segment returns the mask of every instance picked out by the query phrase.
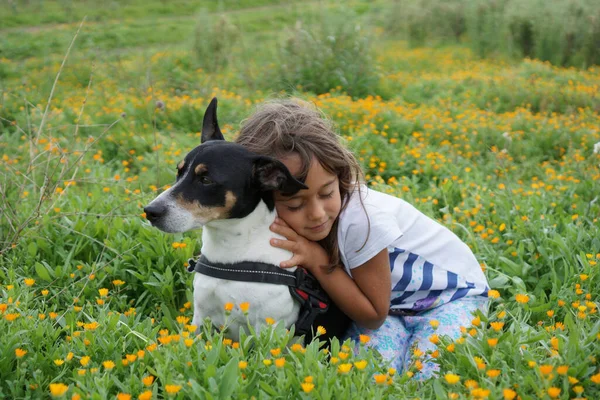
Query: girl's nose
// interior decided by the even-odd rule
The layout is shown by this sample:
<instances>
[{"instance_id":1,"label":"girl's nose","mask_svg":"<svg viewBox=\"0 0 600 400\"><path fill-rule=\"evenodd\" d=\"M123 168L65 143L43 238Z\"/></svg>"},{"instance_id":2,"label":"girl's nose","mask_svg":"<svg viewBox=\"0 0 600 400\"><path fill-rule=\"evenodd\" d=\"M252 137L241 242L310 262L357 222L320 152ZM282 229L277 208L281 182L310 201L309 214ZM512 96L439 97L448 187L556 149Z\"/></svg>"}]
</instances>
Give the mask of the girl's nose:
<instances>
[{"instance_id":1,"label":"girl's nose","mask_svg":"<svg viewBox=\"0 0 600 400\"><path fill-rule=\"evenodd\" d=\"M317 221L322 221L324 218L326 214L324 208L319 204L315 204L310 207L310 208L308 216L310 220Z\"/></svg>"}]
</instances>

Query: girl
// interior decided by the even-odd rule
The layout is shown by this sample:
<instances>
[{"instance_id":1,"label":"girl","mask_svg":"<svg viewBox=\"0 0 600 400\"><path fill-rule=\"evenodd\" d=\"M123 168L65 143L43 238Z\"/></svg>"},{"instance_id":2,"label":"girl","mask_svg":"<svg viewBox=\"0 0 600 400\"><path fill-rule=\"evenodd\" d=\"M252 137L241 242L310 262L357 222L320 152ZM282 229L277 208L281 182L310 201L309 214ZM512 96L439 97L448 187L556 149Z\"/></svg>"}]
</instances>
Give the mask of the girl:
<instances>
[{"instance_id":1,"label":"girl","mask_svg":"<svg viewBox=\"0 0 600 400\"><path fill-rule=\"evenodd\" d=\"M275 199L278 217L272 227L273 231L284 236L287 240L272 239L271 245L292 251L293 257L280 265L284 268L300 265L312 273L332 299L354 322L347 335L356 341L361 333L371 337L370 346L376 349L399 370L408 367L411 356L410 348L415 344L422 351L435 350L435 346L428 338L435 332L430 321L440 322L435 334L460 338L460 327L470 325L473 311L486 308L488 283L473 253L456 235L403 200L368 188L360 180L362 174L359 164L351 152L342 146L329 121L315 108L299 100L281 100L265 104L243 123L236 141L255 153L277 158L285 164L292 174L307 185L308 189L288 197L276 192ZM437 364L424 363L420 378L430 377L436 369Z\"/></svg>"}]
</instances>

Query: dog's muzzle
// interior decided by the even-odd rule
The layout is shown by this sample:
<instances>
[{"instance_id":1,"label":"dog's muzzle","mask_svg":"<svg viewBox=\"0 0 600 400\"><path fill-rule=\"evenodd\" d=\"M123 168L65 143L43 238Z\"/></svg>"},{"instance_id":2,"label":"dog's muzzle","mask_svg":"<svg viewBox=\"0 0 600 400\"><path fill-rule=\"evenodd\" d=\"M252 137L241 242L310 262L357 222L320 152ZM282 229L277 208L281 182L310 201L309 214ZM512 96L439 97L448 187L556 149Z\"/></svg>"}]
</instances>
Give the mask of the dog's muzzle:
<instances>
[{"instance_id":1,"label":"dog's muzzle","mask_svg":"<svg viewBox=\"0 0 600 400\"><path fill-rule=\"evenodd\" d=\"M166 215L168 209L165 205L161 204L153 204L151 203L143 209L149 222L154 225L162 218Z\"/></svg>"}]
</instances>

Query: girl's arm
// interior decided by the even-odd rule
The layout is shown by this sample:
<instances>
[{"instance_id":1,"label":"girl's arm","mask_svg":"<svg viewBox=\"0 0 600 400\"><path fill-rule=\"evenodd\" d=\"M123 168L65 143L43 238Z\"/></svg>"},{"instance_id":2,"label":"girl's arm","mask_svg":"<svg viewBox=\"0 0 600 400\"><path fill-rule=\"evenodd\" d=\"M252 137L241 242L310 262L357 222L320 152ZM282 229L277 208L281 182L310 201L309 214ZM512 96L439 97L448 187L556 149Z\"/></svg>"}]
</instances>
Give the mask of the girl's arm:
<instances>
[{"instance_id":1,"label":"girl's arm","mask_svg":"<svg viewBox=\"0 0 600 400\"><path fill-rule=\"evenodd\" d=\"M311 267L304 265L310 270L320 283L323 288L343 312L360 326L369 329L377 329L382 325L388 314L390 304L391 286L391 276L389 264L389 256L386 248L361 266L352 269L352 279L341 265L330 272L325 267L328 260L319 266L315 265ZM310 242L314 245L324 251L318 243Z\"/></svg>"},{"instance_id":2,"label":"girl's arm","mask_svg":"<svg viewBox=\"0 0 600 400\"><path fill-rule=\"evenodd\" d=\"M329 257L324 249L318 243L310 241L297 233L278 218L276 223L272 225L272 230L286 237L287 240L275 239L270 240L273 246L291 251L294 255L291 259L280 264L283 268L299 265L310 271L320 283L323 288L342 311L360 326L370 329L375 329L381 326L388 314L391 291L391 274L387 249L383 250L361 266L352 269L353 279L348 275L343 267L339 266L329 272Z\"/></svg>"}]
</instances>

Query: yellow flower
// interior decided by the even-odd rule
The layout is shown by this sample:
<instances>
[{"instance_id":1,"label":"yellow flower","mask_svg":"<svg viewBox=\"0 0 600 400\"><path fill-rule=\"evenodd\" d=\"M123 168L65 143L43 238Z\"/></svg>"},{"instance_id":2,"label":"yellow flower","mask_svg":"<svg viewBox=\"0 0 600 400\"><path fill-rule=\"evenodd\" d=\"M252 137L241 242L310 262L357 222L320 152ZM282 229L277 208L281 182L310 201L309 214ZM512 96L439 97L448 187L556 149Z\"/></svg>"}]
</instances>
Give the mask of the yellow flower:
<instances>
[{"instance_id":1,"label":"yellow flower","mask_svg":"<svg viewBox=\"0 0 600 400\"><path fill-rule=\"evenodd\" d=\"M64 360L60 359L57 359L53 360L54 364L58 366L60 366L64 364Z\"/></svg>"},{"instance_id":2,"label":"yellow flower","mask_svg":"<svg viewBox=\"0 0 600 400\"><path fill-rule=\"evenodd\" d=\"M338 373L345 374L346 374L351 370L352 366L352 364L348 363L343 363L338 366Z\"/></svg>"},{"instance_id":3,"label":"yellow flower","mask_svg":"<svg viewBox=\"0 0 600 400\"><path fill-rule=\"evenodd\" d=\"M466 388L471 389L477 388L479 385L476 380L470 379L466 381L465 382L464 384Z\"/></svg>"},{"instance_id":4,"label":"yellow flower","mask_svg":"<svg viewBox=\"0 0 600 400\"><path fill-rule=\"evenodd\" d=\"M239 369L243 369L242 370L247 368L248 363L245 361L239 361L238 364Z\"/></svg>"},{"instance_id":5,"label":"yellow flower","mask_svg":"<svg viewBox=\"0 0 600 400\"><path fill-rule=\"evenodd\" d=\"M244 302L239 305L239 306L243 313L247 313L249 309L250 304L248 303L250 302Z\"/></svg>"},{"instance_id":6,"label":"yellow flower","mask_svg":"<svg viewBox=\"0 0 600 400\"><path fill-rule=\"evenodd\" d=\"M225 311L227 312L231 312L234 306L234 304L230 302L227 302L224 306Z\"/></svg>"},{"instance_id":7,"label":"yellow flower","mask_svg":"<svg viewBox=\"0 0 600 400\"><path fill-rule=\"evenodd\" d=\"M477 368L482 370L486 368L486 364L484 360L480 357L475 356L474 358L473 356L474 361L476 362Z\"/></svg>"},{"instance_id":8,"label":"yellow flower","mask_svg":"<svg viewBox=\"0 0 600 400\"><path fill-rule=\"evenodd\" d=\"M15 349L15 354L17 358L21 358L27 354L27 351L19 348Z\"/></svg>"},{"instance_id":9,"label":"yellow flower","mask_svg":"<svg viewBox=\"0 0 600 400\"><path fill-rule=\"evenodd\" d=\"M499 291L495 290L489 290L488 293L488 297L494 299L501 297Z\"/></svg>"},{"instance_id":10,"label":"yellow flower","mask_svg":"<svg viewBox=\"0 0 600 400\"><path fill-rule=\"evenodd\" d=\"M305 382L301 384L302 389L305 393L309 393L314 389L314 385L313 383Z\"/></svg>"},{"instance_id":11,"label":"yellow flower","mask_svg":"<svg viewBox=\"0 0 600 400\"><path fill-rule=\"evenodd\" d=\"M106 297L108 295L108 291L110 291L106 288L102 288L98 290L100 296L102 297Z\"/></svg>"},{"instance_id":12,"label":"yellow flower","mask_svg":"<svg viewBox=\"0 0 600 400\"><path fill-rule=\"evenodd\" d=\"M117 395L117 400L129 400L131 399L131 395L126 393L120 393L118 394Z\"/></svg>"},{"instance_id":13,"label":"yellow flower","mask_svg":"<svg viewBox=\"0 0 600 400\"><path fill-rule=\"evenodd\" d=\"M503 396L504 400L514 400L517 394L515 391L509 388L507 388L503 390Z\"/></svg>"},{"instance_id":14,"label":"yellow flower","mask_svg":"<svg viewBox=\"0 0 600 400\"><path fill-rule=\"evenodd\" d=\"M4 314L4 318L8 321L11 322L17 319L21 315L18 313L9 313L5 315Z\"/></svg>"},{"instance_id":15,"label":"yellow flower","mask_svg":"<svg viewBox=\"0 0 600 400\"><path fill-rule=\"evenodd\" d=\"M326 329L322 326L319 325L317 328L317 335L322 335L326 334Z\"/></svg>"},{"instance_id":16,"label":"yellow flower","mask_svg":"<svg viewBox=\"0 0 600 400\"><path fill-rule=\"evenodd\" d=\"M395 368L389 368L388 371L388 375L393 376L395 375L397 371L396 370Z\"/></svg>"},{"instance_id":17,"label":"yellow flower","mask_svg":"<svg viewBox=\"0 0 600 400\"><path fill-rule=\"evenodd\" d=\"M280 358L275 359L275 365L277 368L281 368L284 367L285 363L285 358L282 357Z\"/></svg>"},{"instance_id":18,"label":"yellow flower","mask_svg":"<svg viewBox=\"0 0 600 400\"><path fill-rule=\"evenodd\" d=\"M446 374L445 373L444 379L450 384L455 384L459 382L460 381L460 377L458 375L450 373Z\"/></svg>"},{"instance_id":19,"label":"yellow flower","mask_svg":"<svg viewBox=\"0 0 600 400\"><path fill-rule=\"evenodd\" d=\"M480 317L475 317L472 321L472 325L477 326L479 326L481 324L481 320Z\"/></svg>"},{"instance_id":20,"label":"yellow flower","mask_svg":"<svg viewBox=\"0 0 600 400\"><path fill-rule=\"evenodd\" d=\"M30 287L34 285L35 284L35 280L30 278L28 278L24 279L24 281L25 285Z\"/></svg>"},{"instance_id":21,"label":"yellow flower","mask_svg":"<svg viewBox=\"0 0 600 400\"><path fill-rule=\"evenodd\" d=\"M429 337L429 341L434 344L436 345L439 344L440 340L437 334L433 334Z\"/></svg>"},{"instance_id":22,"label":"yellow flower","mask_svg":"<svg viewBox=\"0 0 600 400\"><path fill-rule=\"evenodd\" d=\"M68 390L68 386L62 383L52 383L49 385L49 389L52 397L60 397L65 394Z\"/></svg>"},{"instance_id":23,"label":"yellow flower","mask_svg":"<svg viewBox=\"0 0 600 400\"><path fill-rule=\"evenodd\" d=\"M496 346L498 342L498 338L491 338L487 340L487 342L490 347L494 347Z\"/></svg>"},{"instance_id":24,"label":"yellow flower","mask_svg":"<svg viewBox=\"0 0 600 400\"><path fill-rule=\"evenodd\" d=\"M279 348L274 348L276 349L271 349L270 352L273 357L276 357L280 355L281 353L281 349Z\"/></svg>"},{"instance_id":25,"label":"yellow flower","mask_svg":"<svg viewBox=\"0 0 600 400\"><path fill-rule=\"evenodd\" d=\"M560 375L566 375L568 372L569 366L565 365L561 365L563 366L558 366L556 372Z\"/></svg>"},{"instance_id":26,"label":"yellow flower","mask_svg":"<svg viewBox=\"0 0 600 400\"><path fill-rule=\"evenodd\" d=\"M361 334L359 336L360 343L364 344L368 343L371 339L370 336Z\"/></svg>"},{"instance_id":27,"label":"yellow flower","mask_svg":"<svg viewBox=\"0 0 600 400\"><path fill-rule=\"evenodd\" d=\"M419 360L416 360L414 363L415 368L419 371L421 371L423 367L423 363Z\"/></svg>"},{"instance_id":28,"label":"yellow flower","mask_svg":"<svg viewBox=\"0 0 600 400\"><path fill-rule=\"evenodd\" d=\"M476 399L483 399L488 397L490 393L490 391L489 389L477 388L471 391L471 396Z\"/></svg>"},{"instance_id":29,"label":"yellow flower","mask_svg":"<svg viewBox=\"0 0 600 400\"><path fill-rule=\"evenodd\" d=\"M330 359L330 363L334 365L338 363L339 362L339 358L337 357L331 357Z\"/></svg>"},{"instance_id":30,"label":"yellow flower","mask_svg":"<svg viewBox=\"0 0 600 400\"><path fill-rule=\"evenodd\" d=\"M165 389L168 394L175 394L179 392L181 390L182 386L180 385L167 384L166 386L165 384Z\"/></svg>"},{"instance_id":31,"label":"yellow flower","mask_svg":"<svg viewBox=\"0 0 600 400\"><path fill-rule=\"evenodd\" d=\"M82 356L80 360L80 364L85 367L90 361L90 357L88 356Z\"/></svg>"},{"instance_id":32,"label":"yellow flower","mask_svg":"<svg viewBox=\"0 0 600 400\"><path fill-rule=\"evenodd\" d=\"M383 374L375 374L374 377L376 384L383 384L385 383L387 379L387 375Z\"/></svg>"},{"instance_id":33,"label":"yellow flower","mask_svg":"<svg viewBox=\"0 0 600 400\"><path fill-rule=\"evenodd\" d=\"M525 294L518 294L516 295L515 296L515 300L519 303L524 304L528 302L529 302L529 296Z\"/></svg>"},{"instance_id":34,"label":"yellow flower","mask_svg":"<svg viewBox=\"0 0 600 400\"><path fill-rule=\"evenodd\" d=\"M275 322L276 321L272 318L268 317L266 318L265 319L265 320L268 326L269 325L273 325Z\"/></svg>"},{"instance_id":35,"label":"yellow flower","mask_svg":"<svg viewBox=\"0 0 600 400\"><path fill-rule=\"evenodd\" d=\"M304 352L305 349L303 347L300 343L295 343L289 348L294 352Z\"/></svg>"},{"instance_id":36,"label":"yellow flower","mask_svg":"<svg viewBox=\"0 0 600 400\"><path fill-rule=\"evenodd\" d=\"M496 369L491 369L486 372L486 374L491 378L495 378L499 376L501 372L500 370Z\"/></svg>"},{"instance_id":37,"label":"yellow flower","mask_svg":"<svg viewBox=\"0 0 600 400\"><path fill-rule=\"evenodd\" d=\"M596 384L600 384L600 373L599 373L597 374L596 374L590 377L591 381Z\"/></svg>"},{"instance_id":38,"label":"yellow flower","mask_svg":"<svg viewBox=\"0 0 600 400\"><path fill-rule=\"evenodd\" d=\"M181 315L176 317L176 321L180 324L184 325L188 323L186 322L189 322L190 318L185 316L184 316Z\"/></svg>"},{"instance_id":39,"label":"yellow flower","mask_svg":"<svg viewBox=\"0 0 600 400\"><path fill-rule=\"evenodd\" d=\"M152 397L152 391L148 390L147 390L143 392L138 396L138 400L150 400Z\"/></svg>"},{"instance_id":40,"label":"yellow flower","mask_svg":"<svg viewBox=\"0 0 600 400\"><path fill-rule=\"evenodd\" d=\"M541 373L544 375L546 375L550 374L553 370L553 366L551 365L541 365L539 368Z\"/></svg>"},{"instance_id":41,"label":"yellow flower","mask_svg":"<svg viewBox=\"0 0 600 400\"><path fill-rule=\"evenodd\" d=\"M368 363L366 360L362 360L354 362L354 366L359 370L361 370L365 369Z\"/></svg>"},{"instance_id":42,"label":"yellow flower","mask_svg":"<svg viewBox=\"0 0 600 400\"><path fill-rule=\"evenodd\" d=\"M561 389L556 387L550 387L548 390L548 394L551 398L555 398L559 397L560 393L561 393Z\"/></svg>"},{"instance_id":43,"label":"yellow flower","mask_svg":"<svg viewBox=\"0 0 600 400\"><path fill-rule=\"evenodd\" d=\"M437 320L433 320L429 321L430 326L435 330L436 329L439 327L439 321Z\"/></svg>"},{"instance_id":44,"label":"yellow flower","mask_svg":"<svg viewBox=\"0 0 600 400\"><path fill-rule=\"evenodd\" d=\"M263 362L264 365L267 366L271 365L272 364L272 360L268 359L264 359Z\"/></svg>"},{"instance_id":45,"label":"yellow flower","mask_svg":"<svg viewBox=\"0 0 600 400\"><path fill-rule=\"evenodd\" d=\"M503 326L504 326L504 322L495 321L490 323L491 326L494 331L498 331L502 330Z\"/></svg>"},{"instance_id":46,"label":"yellow flower","mask_svg":"<svg viewBox=\"0 0 600 400\"><path fill-rule=\"evenodd\" d=\"M446 348L446 350L450 352L454 352L455 350L455 345L456 344L453 343L449 344Z\"/></svg>"},{"instance_id":47,"label":"yellow flower","mask_svg":"<svg viewBox=\"0 0 600 400\"><path fill-rule=\"evenodd\" d=\"M107 361L105 361L102 363L105 369L110 370L111 370L115 367L115 363L113 361L109 360Z\"/></svg>"},{"instance_id":48,"label":"yellow flower","mask_svg":"<svg viewBox=\"0 0 600 400\"><path fill-rule=\"evenodd\" d=\"M151 386L154 381L154 376L150 375L148 375L142 379L142 383L146 386Z\"/></svg>"}]
</instances>

